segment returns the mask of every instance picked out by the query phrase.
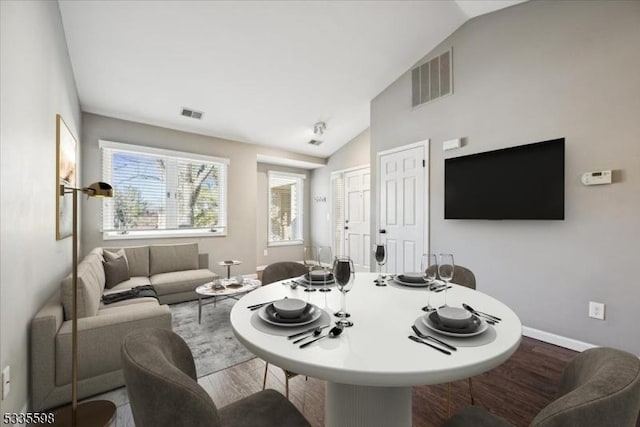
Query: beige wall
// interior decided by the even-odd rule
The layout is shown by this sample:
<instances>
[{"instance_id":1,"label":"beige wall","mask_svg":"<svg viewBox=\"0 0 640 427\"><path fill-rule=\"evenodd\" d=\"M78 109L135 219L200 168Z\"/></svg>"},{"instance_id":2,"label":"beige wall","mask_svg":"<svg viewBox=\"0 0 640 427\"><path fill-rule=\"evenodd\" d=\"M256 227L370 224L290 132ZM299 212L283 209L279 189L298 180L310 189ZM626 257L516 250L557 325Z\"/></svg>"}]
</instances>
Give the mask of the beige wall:
<instances>
[{"instance_id":1,"label":"beige wall","mask_svg":"<svg viewBox=\"0 0 640 427\"><path fill-rule=\"evenodd\" d=\"M257 233L256 260L258 266L264 266L275 262L284 261L297 261L303 259L303 246L310 241L310 196L310 171L277 165L263 164L258 164L257 181ZM299 245L275 246L268 246L268 171L280 171L300 174L305 176L303 192L304 201L303 210L303 231L304 243ZM267 256L263 255L266 248Z\"/></svg>"},{"instance_id":2,"label":"beige wall","mask_svg":"<svg viewBox=\"0 0 640 427\"><path fill-rule=\"evenodd\" d=\"M640 252L640 119L640 2L604 1L531 1L470 20L434 50L434 54L453 47L454 95L411 109L411 79L408 71L371 102L371 159L379 151L430 138L430 244L433 251L455 253L456 261L476 272L479 289L507 303L522 318L523 325L594 344L614 346L640 354L637 325L640 320L637 265ZM556 138L566 137L565 221L459 221L443 219L444 158ZM612 185L589 187L580 185L581 173L601 169L621 170L621 179ZM589 300L607 303L607 321L600 321L587 317ZM442 141L465 136L468 144L459 150L443 153Z\"/></svg>"},{"instance_id":3,"label":"beige wall","mask_svg":"<svg viewBox=\"0 0 640 427\"><path fill-rule=\"evenodd\" d=\"M0 6L0 76L1 80L0 131L0 306L0 352L1 366L11 365L11 390L7 399L1 402L1 412L19 412L28 401L28 368L29 362L28 341L30 320L43 302L59 285L60 280L71 270L71 237L57 242L55 227L56 203L56 114L61 114L73 134L79 137L81 120L79 104L57 2L45 1L1 1Z\"/></svg>"},{"instance_id":4,"label":"beige wall","mask_svg":"<svg viewBox=\"0 0 640 427\"><path fill-rule=\"evenodd\" d=\"M201 252L209 253L210 269L220 275L225 274L227 268L216 265L219 261L230 259L242 260L242 265L232 268L232 273L245 274L256 273L256 248L263 249L258 242L267 234L266 229L258 229L258 217L266 207L259 204L257 154L271 155L312 162L324 162L318 158L266 148L254 145L189 133L86 113L83 116L83 135L82 139L83 151L82 161L85 172L84 180L87 184L101 179L101 154L98 144L100 139L228 158L230 161L228 173L228 236L204 237L192 238L104 240L100 231L101 221L101 204L95 200L82 199L82 252L86 253L96 246L127 246L165 243L198 242ZM279 260L277 250L270 259ZM283 256L290 255L285 252Z\"/></svg>"},{"instance_id":5,"label":"beige wall","mask_svg":"<svg viewBox=\"0 0 640 427\"><path fill-rule=\"evenodd\" d=\"M330 197L331 185L330 181L332 172L356 167L369 165L370 145L370 130L366 129L333 154L327 161L327 166L313 170L311 182L311 203L312 207L311 228L311 240L314 246L332 246L330 207L331 203ZM314 202L313 196L322 196L327 198L327 202Z\"/></svg>"}]
</instances>

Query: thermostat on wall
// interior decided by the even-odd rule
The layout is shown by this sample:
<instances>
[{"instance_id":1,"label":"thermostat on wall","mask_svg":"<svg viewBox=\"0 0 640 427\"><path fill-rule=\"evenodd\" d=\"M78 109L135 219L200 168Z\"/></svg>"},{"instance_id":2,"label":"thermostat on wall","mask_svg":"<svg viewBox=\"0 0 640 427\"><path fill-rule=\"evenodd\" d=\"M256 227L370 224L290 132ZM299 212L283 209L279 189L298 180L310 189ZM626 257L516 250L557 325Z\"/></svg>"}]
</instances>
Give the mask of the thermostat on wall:
<instances>
[{"instance_id":1,"label":"thermostat on wall","mask_svg":"<svg viewBox=\"0 0 640 427\"><path fill-rule=\"evenodd\" d=\"M611 170L601 170L603 171L588 172L584 173L581 180L583 184L587 186L594 185L611 184L612 180L611 179L611 174L612 176Z\"/></svg>"}]
</instances>

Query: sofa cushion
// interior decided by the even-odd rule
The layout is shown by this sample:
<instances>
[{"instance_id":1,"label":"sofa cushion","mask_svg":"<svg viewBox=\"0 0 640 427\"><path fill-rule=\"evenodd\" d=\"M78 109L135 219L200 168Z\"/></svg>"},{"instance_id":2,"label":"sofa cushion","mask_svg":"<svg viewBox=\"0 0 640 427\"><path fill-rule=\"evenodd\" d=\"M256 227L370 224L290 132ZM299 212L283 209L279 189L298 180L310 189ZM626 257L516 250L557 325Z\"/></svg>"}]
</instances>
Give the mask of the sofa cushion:
<instances>
[{"instance_id":1,"label":"sofa cushion","mask_svg":"<svg viewBox=\"0 0 640 427\"><path fill-rule=\"evenodd\" d=\"M191 244L171 245L154 245L149 248L150 267L149 276L170 272L175 272L187 270L194 270L198 268L198 243Z\"/></svg>"},{"instance_id":2,"label":"sofa cushion","mask_svg":"<svg viewBox=\"0 0 640 427\"><path fill-rule=\"evenodd\" d=\"M131 276L149 276L149 246L141 246L139 247L130 247L124 248L127 258L129 264L129 268Z\"/></svg>"},{"instance_id":3,"label":"sofa cushion","mask_svg":"<svg viewBox=\"0 0 640 427\"><path fill-rule=\"evenodd\" d=\"M125 258L126 257L122 256L108 261L104 261L103 265L105 273L105 288L110 289L122 282L127 281L130 279L129 269Z\"/></svg>"},{"instance_id":4,"label":"sofa cushion","mask_svg":"<svg viewBox=\"0 0 640 427\"><path fill-rule=\"evenodd\" d=\"M97 251L92 251L79 263L78 268L77 313L78 318L93 316L97 313L105 281L104 269L102 265L103 258ZM72 319L72 306L73 290L72 275L70 274L61 282L61 298L66 321Z\"/></svg>"},{"instance_id":5,"label":"sofa cushion","mask_svg":"<svg viewBox=\"0 0 640 427\"><path fill-rule=\"evenodd\" d=\"M150 277L151 284L153 285L158 295L164 295L181 292L192 291L200 285L213 281L216 275L207 269L193 269L195 270L179 271L157 274Z\"/></svg>"},{"instance_id":6,"label":"sofa cushion","mask_svg":"<svg viewBox=\"0 0 640 427\"><path fill-rule=\"evenodd\" d=\"M112 249L107 248L103 250L103 257L105 261L112 261L118 258L122 257L126 261L128 266L128 261L126 257L126 253L124 249L120 249L116 251Z\"/></svg>"},{"instance_id":7,"label":"sofa cushion","mask_svg":"<svg viewBox=\"0 0 640 427\"><path fill-rule=\"evenodd\" d=\"M102 295L105 295L116 292L126 291L138 286L150 285L151 283L148 277L136 276L137 277L132 277L128 280L120 283L112 288L104 291Z\"/></svg>"}]
</instances>

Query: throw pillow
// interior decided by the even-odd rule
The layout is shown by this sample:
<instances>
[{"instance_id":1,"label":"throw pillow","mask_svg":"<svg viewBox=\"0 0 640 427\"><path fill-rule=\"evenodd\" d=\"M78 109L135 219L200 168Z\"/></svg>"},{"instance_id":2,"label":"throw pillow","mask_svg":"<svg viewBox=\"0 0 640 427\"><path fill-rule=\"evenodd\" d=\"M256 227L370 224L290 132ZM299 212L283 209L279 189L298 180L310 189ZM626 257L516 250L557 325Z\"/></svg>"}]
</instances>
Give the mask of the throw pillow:
<instances>
[{"instance_id":1,"label":"throw pillow","mask_svg":"<svg viewBox=\"0 0 640 427\"><path fill-rule=\"evenodd\" d=\"M125 250L123 248L116 251L116 250L103 249L103 256L106 262L107 261L111 261L121 257L124 258L128 268L128 259L127 259Z\"/></svg>"},{"instance_id":2,"label":"throw pillow","mask_svg":"<svg viewBox=\"0 0 640 427\"><path fill-rule=\"evenodd\" d=\"M124 257L120 257L113 260L103 262L103 265L105 273L105 288L110 289L122 282L130 279L129 269Z\"/></svg>"}]
</instances>

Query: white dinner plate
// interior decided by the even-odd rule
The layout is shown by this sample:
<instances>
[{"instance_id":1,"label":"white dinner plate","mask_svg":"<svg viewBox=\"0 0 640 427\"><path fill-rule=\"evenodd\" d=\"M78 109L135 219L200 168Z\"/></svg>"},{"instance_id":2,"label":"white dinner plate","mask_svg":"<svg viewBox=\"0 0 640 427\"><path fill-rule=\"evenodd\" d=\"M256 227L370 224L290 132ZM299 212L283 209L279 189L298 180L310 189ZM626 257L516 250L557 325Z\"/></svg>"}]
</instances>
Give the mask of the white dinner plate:
<instances>
[{"instance_id":1,"label":"white dinner plate","mask_svg":"<svg viewBox=\"0 0 640 427\"><path fill-rule=\"evenodd\" d=\"M422 323L428 328L440 334L448 336L462 338L476 336L481 334L488 329L488 325L486 321L480 318L479 319L481 323L477 330L473 332L467 333L459 333L446 331L439 329L436 325L432 323L428 316L430 314L425 314L427 315L422 316Z\"/></svg>"},{"instance_id":2,"label":"white dinner plate","mask_svg":"<svg viewBox=\"0 0 640 427\"><path fill-rule=\"evenodd\" d=\"M306 325L311 323L319 319L322 315L322 311L316 305L310 304L313 308L313 310L311 318L301 322L288 323L284 323L276 322L270 319L269 318L266 313L267 306L261 307L258 312L258 317L265 322L271 324L275 326L284 327L297 327Z\"/></svg>"}]
</instances>

